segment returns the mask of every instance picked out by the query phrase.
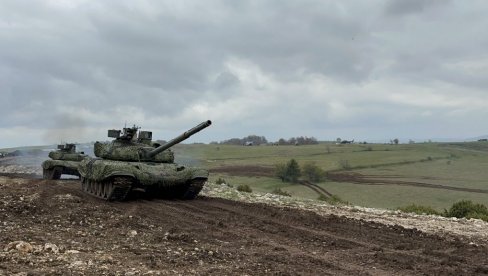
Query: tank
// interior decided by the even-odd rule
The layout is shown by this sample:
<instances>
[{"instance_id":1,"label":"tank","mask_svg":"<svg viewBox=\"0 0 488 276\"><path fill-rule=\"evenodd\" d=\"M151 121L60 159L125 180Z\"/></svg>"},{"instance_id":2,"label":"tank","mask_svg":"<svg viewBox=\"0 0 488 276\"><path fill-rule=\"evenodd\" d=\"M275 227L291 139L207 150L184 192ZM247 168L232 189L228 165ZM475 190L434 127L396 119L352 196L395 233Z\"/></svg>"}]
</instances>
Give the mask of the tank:
<instances>
[{"instance_id":1,"label":"tank","mask_svg":"<svg viewBox=\"0 0 488 276\"><path fill-rule=\"evenodd\" d=\"M43 172L43 179L60 179L61 175L65 174L66 175L80 176L78 170L78 166L80 162L87 156L82 152L76 152L76 144L67 143L67 144L58 145L57 150L49 152L48 157L52 159L45 160L42 164Z\"/></svg>"},{"instance_id":2,"label":"tank","mask_svg":"<svg viewBox=\"0 0 488 276\"><path fill-rule=\"evenodd\" d=\"M84 192L108 201L124 201L132 191L142 191L151 197L178 199L194 199L200 192L208 178L209 172L201 168L196 168L174 163L174 155L170 148L175 145L187 139L194 134L211 125L211 121L207 120L162 145L152 142L152 131L140 131L137 126L123 128L123 130L108 130L108 137L115 139L110 142L95 142L94 147L94 153L97 158L86 158L80 163L78 168L81 176L82 188Z\"/></svg>"}]
</instances>

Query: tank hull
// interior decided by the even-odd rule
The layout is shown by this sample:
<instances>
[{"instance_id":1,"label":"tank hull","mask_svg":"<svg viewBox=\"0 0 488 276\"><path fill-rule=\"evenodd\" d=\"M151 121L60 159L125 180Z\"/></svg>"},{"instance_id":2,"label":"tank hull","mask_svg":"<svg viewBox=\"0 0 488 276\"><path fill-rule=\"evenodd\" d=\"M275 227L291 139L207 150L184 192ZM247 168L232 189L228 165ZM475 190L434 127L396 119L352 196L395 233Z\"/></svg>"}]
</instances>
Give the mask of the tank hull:
<instances>
[{"instance_id":1,"label":"tank hull","mask_svg":"<svg viewBox=\"0 0 488 276\"><path fill-rule=\"evenodd\" d=\"M60 179L61 175L67 175L80 176L78 170L78 166L80 162L76 161L62 160L47 160L42 163L43 173L43 179Z\"/></svg>"},{"instance_id":2,"label":"tank hull","mask_svg":"<svg viewBox=\"0 0 488 276\"><path fill-rule=\"evenodd\" d=\"M133 162L109 160L98 158L87 158L80 162L78 168L82 181L82 187L84 191L98 197L108 200L122 200L126 199L130 192L136 189L142 190L152 197L183 199L192 199L196 197L208 178L208 171L203 169L189 167L172 163Z\"/></svg>"}]
</instances>

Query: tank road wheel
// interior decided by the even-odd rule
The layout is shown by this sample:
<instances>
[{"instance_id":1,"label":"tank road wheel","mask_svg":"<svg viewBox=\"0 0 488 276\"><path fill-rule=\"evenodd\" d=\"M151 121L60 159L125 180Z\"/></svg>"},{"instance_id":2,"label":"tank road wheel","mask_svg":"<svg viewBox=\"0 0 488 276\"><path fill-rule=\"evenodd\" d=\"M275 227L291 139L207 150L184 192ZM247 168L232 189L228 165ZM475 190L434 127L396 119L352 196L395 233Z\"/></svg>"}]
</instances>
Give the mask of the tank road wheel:
<instances>
[{"instance_id":1,"label":"tank road wheel","mask_svg":"<svg viewBox=\"0 0 488 276\"><path fill-rule=\"evenodd\" d=\"M203 187L207 179L194 179L190 181L188 187L184 193L181 197L181 199L189 200L194 199L195 199Z\"/></svg>"},{"instance_id":2,"label":"tank road wheel","mask_svg":"<svg viewBox=\"0 0 488 276\"><path fill-rule=\"evenodd\" d=\"M97 191L97 196L101 198L102 198L102 187L103 189L102 183L98 182L96 183Z\"/></svg>"},{"instance_id":3,"label":"tank road wheel","mask_svg":"<svg viewBox=\"0 0 488 276\"><path fill-rule=\"evenodd\" d=\"M88 179L87 182L87 192L91 194L92 192L92 181Z\"/></svg>"},{"instance_id":4,"label":"tank road wheel","mask_svg":"<svg viewBox=\"0 0 488 276\"><path fill-rule=\"evenodd\" d=\"M110 181L108 181L104 183L105 191L104 198L105 200L109 200L109 198L113 190L113 183Z\"/></svg>"},{"instance_id":5,"label":"tank road wheel","mask_svg":"<svg viewBox=\"0 0 488 276\"><path fill-rule=\"evenodd\" d=\"M108 197L107 187L107 183L103 182L99 183L98 182L99 190L99 197L106 200Z\"/></svg>"},{"instance_id":6,"label":"tank road wheel","mask_svg":"<svg viewBox=\"0 0 488 276\"><path fill-rule=\"evenodd\" d=\"M106 183L100 183L101 187L100 188L100 197L104 199L106 199L107 198L106 187L107 186Z\"/></svg>"},{"instance_id":7,"label":"tank road wheel","mask_svg":"<svg viewBox=\"0 0 488 276\"><path fill-rule=\"evenodd\" d=\"M51 169L43 169L43 178L46 179L55 180L60 179L63 169L60 167L55 167Z\"/></svg>"},{"instance_id":8,"label":"tank road wheel","mask_svg":"<svg viewBox=\"0 0 488 276\"><path fill-rule=\"evenodd\" d=\"M88 184L87 191L88 193L94 195L94 182L92 180L88 180Z\"/></svg>"},{"instance_id":9,"label":"tank road wheel","mask_svg":"<svg viewBox=\"0 0 488 276\"><path fill-rule=\"evenodd\" d=\"M87 186L86 182L86 178L81 176L80 178L81 182L81 187L83 192L86 192L86 186Z\"/></svg>"},{"instance_id":10,"label":"tank road wheel","mask_svg":"<svg viewBox=\"0 0 488 276\"><path fill-rule=\"evenodd\" d=\"M131 177L119 176L115 177L103 182L99 182L82 177L81 179L83 192L87 193L91 195L105 200L114 201L121 201L125 199L132 188L133 180Z\"/></svg>"},{"instance_id":11,"label":"tank road wheel","mask_svg":"<svg viewBox=\"0 0 488 276\"><path fill-rule=\"evenodd\" d=\"M94 195L100 198L102 198L102 184L99 182L94 181L93 183L94 187Z\"/></svg>"}]
</instances>

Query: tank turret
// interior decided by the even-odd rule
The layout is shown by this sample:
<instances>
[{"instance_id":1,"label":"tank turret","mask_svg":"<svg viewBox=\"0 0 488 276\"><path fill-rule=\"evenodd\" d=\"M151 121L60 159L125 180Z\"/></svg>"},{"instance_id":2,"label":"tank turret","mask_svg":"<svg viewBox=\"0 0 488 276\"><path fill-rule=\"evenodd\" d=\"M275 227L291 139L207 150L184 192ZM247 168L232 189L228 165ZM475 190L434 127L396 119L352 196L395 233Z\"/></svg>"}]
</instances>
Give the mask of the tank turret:
<instances>
[{"instance_id":1,"label":"tank turret","mask_svg":"<svg viewBox=\"0 0 488 276\"><path fill-rule=\"evenodd\" d=\"M56 160L82 161L81 160L87 156L82 152L76 152L76 145L71 143L66 143L68 144L62 144L57 146L58 149L55 151L50 151L48 155L51 159Z\"/></svg>"},{"instance_id":2,"label":"tank turret","mask_svg":"<svg viewBox=\"0 0 488 276\"><path fill-rule=\"evenodd\" d=\"M196 133L211 125L211 121L205 121L184 133L164 144L157 147L152 146L152 132L148 131L140 131L137 134L139 128L135 126L128 128L123 128L123 130L108 130L108 136L116 139L109 143L95 142L94 149L95 156L106 159L113 160L139 162L141 161L146 162L169 163L174 162L174 153L168 150L169 148L187 139Z\"/></svg>"},{"instance_id":3,"label":"tank turret","mask_svg":"<svg viewBox=\"0 0 488 276\"><path fill-rule=\"evenodd\" d=\"M95 142L94 147L94 153L97 158L87 158L82 161L79 168L83 184L83 191L107 200L123 200L132 189L141 189L160 197L170 198L191 199L196 197L208 178L208 171L203 169L186 167L186 166L174 163L174 154L169 148L187 139L196 133L211 125L211 121L207 120L162 145L152 142L152 131L140 131L138 126L126 127L121 130L108 130L108 137L115 138L112 142Z\"/></svg>"}]
</instances>

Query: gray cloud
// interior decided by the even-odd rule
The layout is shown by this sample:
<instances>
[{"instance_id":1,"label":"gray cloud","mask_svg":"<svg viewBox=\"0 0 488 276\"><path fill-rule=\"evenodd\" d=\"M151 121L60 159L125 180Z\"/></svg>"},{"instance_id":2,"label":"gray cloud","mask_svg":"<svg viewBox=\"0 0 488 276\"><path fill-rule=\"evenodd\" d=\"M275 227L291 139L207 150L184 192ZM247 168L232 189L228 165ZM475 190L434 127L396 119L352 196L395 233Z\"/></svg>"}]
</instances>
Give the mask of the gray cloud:
<instances>
[{"instance_id":1,"label":"gray cloud","mask_svg":"<svg viewBox=\"0 0 488 276\"><path fill-rule=\"evenodd\" d=\"M152 128L158 137L175 134L202 120L211 119L215 122L208 134L201 134L201 139L220 140L252 133L276 138L300 135L316 136L324 139L344 135L374 139L396 135L423 137L457 137L482 135L479 123L468 123L486 115L488 57L485 53L488 39L484 34L488 24L485 14L488 7L483 1L474 1L469 5L454 1L373 1L352 3L332 1L142 1L93 2L89 1L7 1L0 2L0 87L3 106L0 110L0 129L8 134L0 147L22 144L16 133L28 130L38 143L58 142L63 133L81 132L86 140L105 139L105 129L121 126L124 122L141 124L145 128ZM432 125L446 125L441 129L428 127ZM463 134L452 130L463 127Z\"/></svg>"},{"instance_id":2,"label":"gray cloud","mask_svg":"<svg viewBox=\"0 0 488 276\"><path fill-rule=\"evenodd\" d=\"M450 0L411 0L407 1L397 0L391 0L387 1L385 10L386 14L394 16L403 15L413 14L417 13L422 12L431 8L440 7L438 6L449 4Z\"/></svg>"}]
</instances>

